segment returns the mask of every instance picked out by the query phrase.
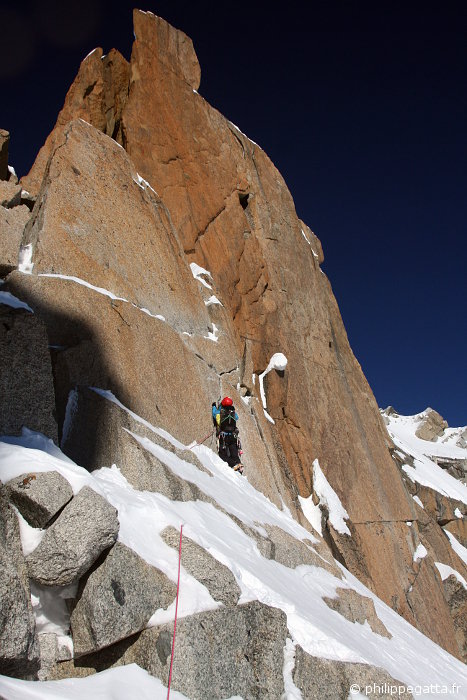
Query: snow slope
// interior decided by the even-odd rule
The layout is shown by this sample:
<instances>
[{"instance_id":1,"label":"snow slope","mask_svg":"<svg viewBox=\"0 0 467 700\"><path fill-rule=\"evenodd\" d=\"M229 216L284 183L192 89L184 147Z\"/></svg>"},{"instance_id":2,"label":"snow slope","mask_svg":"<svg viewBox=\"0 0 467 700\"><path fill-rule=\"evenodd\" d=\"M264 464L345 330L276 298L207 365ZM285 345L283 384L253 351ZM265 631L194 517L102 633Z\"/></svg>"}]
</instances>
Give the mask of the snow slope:
<instances>
[{"instance_id":1,"label":"snow slope","mask_svg":"<svg viewBox=\"0 0 467 700\"><path fill-rule=\"evenodd\" d=\"M213 452L203 445L190 448L209 473L204 472L146 437L134 435L144 449L154 454L177 475L195 484L221 506L225 513L207 502L176 502L156 493L136 491L124 478L116 464L90 473L72 462L48 439L26 430L22 437L0 442L0 477L4 482L25 472L56 470L69 480L75 494L86 483L107 498L118 510L120 525L119 539L151 564L159 568L176 583L179 554L164 543L159 533L169 525L174 526L203 547L232 571L241 590L240 604L255 599L285 611L292 641L284 651L284 675L288 698L299 697L291 681L291 659L297 642L310 654L330 659L366 663L382 667L404 684L416 686L460 684L465 692L458 697L467 697L467 671L464 665L419 632L382 602L341 566L342 581L320 567L304 565L292 569L262 556L254 539L248 536L228 514L234 515L247 525L265 535L264 524L276 525L300 540L317 541L284 510L280 510L249 484L247 478L240 478ZM138 667L128 666L87 679L39 683L12 680L0 676L0 692L6 699L76 697L71 691L97 698L121 698L120 688L137 674L145 674ZM390 640L374 633L368 625L349 622L325 604L323 597L335 597L338 587L352 588L373 600L377 614L392 636ZM179 608L179 617L220 606L203 586L182 568ZM167 610L155 610L149 624L154 625L173 620L174 611L172 606ZM140 686L160 698L158 682L148 677ZM31 534L23 524L23 546L29 547ZM161 434L160 430L132 414L134 418L156 434ZM435 692L424 692L422 697L433 698L440 696ZM122 404L107 392L99 392L109 400ZM180 445L171 435L164 434L173 444Z\"/></svg>"},{"instance_id":2,"label":"snow slope","mask_svg":"<svg viewBox=\"0 0 467 700\"><path fill-rule=\"evenodd\" d=\"M415 432L425 413L414 416L402 416L395 414L388 415L383 413L389 434L397 448L402 451L401 457L409 454L413 459L413 466L405 463L402 468L409 478L413 481L433 489L448 497L467 504L467 486L439 466L432 458L467 460L467 449L458 446L452 442L452 437L466 429L449 429L450 433L433 442L421 439L416 436Z\"/></svg>"}]
</instances>

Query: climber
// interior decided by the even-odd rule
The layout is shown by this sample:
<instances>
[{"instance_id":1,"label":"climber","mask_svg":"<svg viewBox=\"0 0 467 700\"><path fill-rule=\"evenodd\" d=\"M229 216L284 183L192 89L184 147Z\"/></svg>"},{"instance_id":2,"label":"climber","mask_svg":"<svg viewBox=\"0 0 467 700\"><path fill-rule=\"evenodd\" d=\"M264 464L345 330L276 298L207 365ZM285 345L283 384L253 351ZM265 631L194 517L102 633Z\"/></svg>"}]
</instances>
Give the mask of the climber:
<instances>
[{"instance_id":1,"label":"climber","mask_svg":"<svg viewBox=\"0 0 467 700\"><path fill-rule=\"evenodd\" d=\"M216 433L218 444L218 455L236 471L243 473L244 468L240 460L240 456L242 453L238 429L236 425L238 418L232 399L226 395L222 400L218 406L215 402L212 405L212 413L213 421L216 427Z\"/></svg>"}]
</instances>

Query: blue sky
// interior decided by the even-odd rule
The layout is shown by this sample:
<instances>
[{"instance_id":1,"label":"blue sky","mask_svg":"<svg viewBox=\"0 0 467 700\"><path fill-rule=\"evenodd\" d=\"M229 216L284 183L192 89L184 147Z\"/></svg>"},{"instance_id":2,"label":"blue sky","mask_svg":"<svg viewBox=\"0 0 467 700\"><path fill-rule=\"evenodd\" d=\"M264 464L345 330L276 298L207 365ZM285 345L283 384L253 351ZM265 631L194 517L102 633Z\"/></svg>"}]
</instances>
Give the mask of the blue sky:
<instances>
[{"instance_id":1,"label":"blue sky","mask_svg":"<svg viewBox=\"0 0 467 700\"><path fill-rule=\"evenodd\" d=\"M192 37L202 68L201 94L264 148L285 178L295 200L297 212L322 240L325 256L323 268L332 283L354 351L382 408L391 403L401 413L417 413L430 404L453 425L467 425L467 276L465 272L467 205L467 93L467 5L454 2L434 10L417 3L290 2L278 12L262 1L245 5L202 1L191 3L163 0L139 5L162 16ZM131 2L119 2L111 11L100 0L64 3L47 0L23 2L20 9L8 9L9 40L0 47L0 80L2 92L0 126L11 131L11 161L21 175L28 170L53 124L82 58L98 44L106 51L115 46L129 59L132 40Z\"/></svg>"}]
</instances>

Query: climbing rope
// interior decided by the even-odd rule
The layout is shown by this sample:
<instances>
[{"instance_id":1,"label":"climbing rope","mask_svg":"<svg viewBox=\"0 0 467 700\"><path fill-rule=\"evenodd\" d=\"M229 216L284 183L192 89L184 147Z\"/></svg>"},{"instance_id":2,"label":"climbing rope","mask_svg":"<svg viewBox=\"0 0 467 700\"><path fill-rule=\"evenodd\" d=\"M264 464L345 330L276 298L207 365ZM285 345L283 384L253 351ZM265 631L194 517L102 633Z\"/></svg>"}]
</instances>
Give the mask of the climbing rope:
<instances>
[{"instance_id":1,"label":"climbing rope","mask_svg":"<svg viewBox=\"0 0 467 700\"><path fill-rule=\"evenodd\" d=\"M215 427L213 430L200 441L195 444L198 446L204 443L208 438L212 436L216 429Z\"/></svg>"},{"instance_id":2,"label":"climbing rope","mask_svg":"<svg viewBox=\"0 0 467 700\"><path fill-rule=\"evenodd\" d=\"M171 659L169 675L168 683L168 687L167 700L169 700L170 694L171 682L173 665L174 655L175 640L177 620L178 606L179 595L180 577L181 562L182 540L182 535L183 525L181 525L180 528L179 554L178 571L178 576L176 596L176 602L174 622L174 627L172 644Z\"/></svg>"}]
</instances>

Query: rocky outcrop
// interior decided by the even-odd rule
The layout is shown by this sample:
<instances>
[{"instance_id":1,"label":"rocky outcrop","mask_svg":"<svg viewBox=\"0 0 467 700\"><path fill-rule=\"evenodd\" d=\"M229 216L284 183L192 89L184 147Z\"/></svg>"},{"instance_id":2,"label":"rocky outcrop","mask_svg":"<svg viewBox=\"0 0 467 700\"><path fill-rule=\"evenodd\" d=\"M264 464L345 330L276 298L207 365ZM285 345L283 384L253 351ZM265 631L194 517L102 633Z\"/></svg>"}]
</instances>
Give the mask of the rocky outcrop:
<instances>
[{"instance_id":1,"label":"rocky outcrop","mask_svg":"<svg viewBox=\"0 0 467 700\"><path fill-rule=\"evenodd\" d=\"M68 481L56 471L24 474L8 482L6 486L10 500L13 502L27 522L33 527L40 528L45 528L48 524L73 497L73 491Z\"/></svg>"},{"instance_id":2,"label":"rocky outcrop","mask_svg":"<svg viewBox=\"0 0 467 700\"><path fill-rule=\"evenodd\" d=\"M28 577L23 555L16 513L8 502L5 487L0 483L0 674L10 675L22 678L34 678L39 667L39 647L37 638Z\"/></svg>"},{"instance_id":3,"label":"rocky outcrop","mask_svg":"<svg viewBox=\"0 0 467 700\"><path fill-rule=\"evenodd\" d=\"M120 641L142 630L156 610L167 608L175 598L176 587L162 572L148 564L133 551L121 543L116 543L104 560L88 577L71 617L71 628L73 639L75 657L91 653Z\"/></svg>"},{"instance_id":4,"label":"rocky outcrop","mask_svg":"<svg viewBox=\"0 0 467 700\"><path fill-rule=\"evenodd\" d=\"M63 134L69 121L80 118L122 143L121 112L127 98L128 92L129 64L119 52L113 48L104 58L102 48L97 48L82 61L77 77L67 93L64 106L57 119L56 125L38 155L30 173L22 179L22 186L31 193L38 195L50 156L63 140Z\"/></svg>"},{"instance_id":5,"label":"rocky outcrop","mask_svg":"<svg viewBox=\"0 0 467 700\"><path fill-rule=\"evenodd\" d=\"M449 522L445 525L444 529L452 533L456 538L463 546L467 548L467 523L466 518L464 513L463 518L457 518Z\"/></svg>"},{"instance_id":6,"label":"rocky outcrop","mask_svg":"<svg viewBox=\"0 0 467 700\"><path fill-rule=\"evenodd\" d=\"M10 136L9 132L3 129L0 129L0 180L8 180L8 158L9 140Z\"/></svg>"},{"instance_id":7,"label":"rocky outcrop","mask_svg":"<svg viewBox=\"0 0 467 700\"><path fill-rule=\"evenodd\" d=\"M90 567L103 551L111 547L117 539L119 525L116 510L101 496L89 487L85 486L80 491L64 509L56 521L47 529L43 538L38 546L26 559L29 575L35 581L43 585L54 586L64 586L72 583L81 577Z\"/></svg>"},{"instance_id":8,"label":"rocky outcrop","mask_svg":"<svg viewBox=\"0 0 467 700\"><path fill-rule=\"evenodd\" d=\"M391 639L391 635L378 617L372 599L361 595L352 589L338 588L336 590L337 598L323 598L324 602L332 609L336 611L346 619L352 622L357 622L362 625L367 621L370 627L375 633Z\"/></svg>"},{"instance_id":9,"label":"rocky outcrop","mask_svg":"<svg viewBox=\"0 0 467 700\"><path fill-rule=\"evenodd\" d=\"M55 418L55 400L51 364L47 338L44 323L34 314L22 308L14 308L0 304L0 395L8 400L0 401L0 434L19 435L23 426L41 432L53 439L57 440L57 426Z\"/></svg>"},{"instance_id":10,"label":"rocky outcrop","mask_svg":"<svg viewBox=\"0 0 467 700\"><path fill-rule=\"evenodd\" d=\"M456 576L450 574L443 582L446 598L448 602L453 620L455 629L455 634L458 645L461 650L464 660L467 660L467 589L465 584L458 580Z\"/></svg>"},{"instance_id":11,"label":"rocky outcrop","mask_svg":"<svg viewBox=\"0 0 467 700\"><path fill-rule=\"evenodd\" d=\"M444 434L444 430L448 427L448 424L441 415L431 408L427 408L423 415L423 418L414 434L419 438L428 441L435 441Z\"/></svg>"},{"instance_id":12,"label":"rocky outcrop","mask_svg":"<svg viewBox=\"0 0 467 700\"><path fill-rule=\"evenodd\" d=\"M271 546L270 552L265 552L263 555L280 563L290 568L305 565L322 567L337 578L341 578L342 575L333 558L329 549L322 540L312 544L311 541L302 541L298 540L287 533L279 527L265 524L264 527L268 534L268 540Z\"/></svg>"},{"instance_id":13,"label":"rocky outcrop","mask_svg":"<svg viewBox=\"0 0 467 700\"><path fill-rule=\"evenodd\" d=\"M10 182L0 180L0 206L6 208L10 208L18 206L21 204L21 194L22 190L21 185Z\"/></svg>"},{"instance_id":14,"label":"rocky outcrop","mask_svg":"<svg viewBox=\"0 0 467 700\"><path fill-rule=\"evenodd\" d=\"M306 700L347 700L354 694L361 693L362 696L378 700L392 700L395 694L405 700L411 700L414 696L406 690L404 684L392 677L383 669L364 664L339 662L311 656L300 647L296 647L296 663L292 678Z\"/></svg>"},{"instance_id":15,"label":"rocky outcrop","mask_svg":"<svg viewBox=\"0 0 467 700\"><path fill-rule=\"evenodd\" d=\"M283 653L287 632L286 615L281 611L255 601L246 604L197 614L178 620L176 634L177 662L173 667L172 687L193 700L215 700L237 696L262 700L279 700L284 690L282 669L284 657ZM147 629L136 637L104 650L98 654L80 658L79 663L65 662L55 669L54 678L65 677L71 675L88 675L96 670L132 663L136 663L167 684L170 661L173 625L164 625L159 627Z\"/></svg>"},{"instance_id":16,"label":"rocky outcrop","mask_svg":"<svg viewBox=\"0 0 467 700\"><path fill-rule=\"evenodd\" d=\"M231 607L237 605L241 592L235 578L230 570L187 536L183 537L181 563L186 570L207 588L213 599ZM180 535L175 528L168 527L161 534L162 539L171 547L178 549Z\"/></svg>"}]
</instances>

